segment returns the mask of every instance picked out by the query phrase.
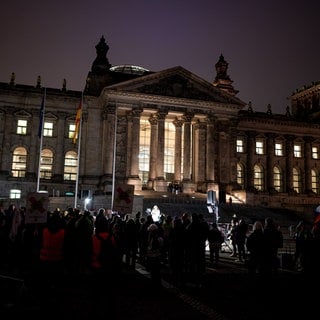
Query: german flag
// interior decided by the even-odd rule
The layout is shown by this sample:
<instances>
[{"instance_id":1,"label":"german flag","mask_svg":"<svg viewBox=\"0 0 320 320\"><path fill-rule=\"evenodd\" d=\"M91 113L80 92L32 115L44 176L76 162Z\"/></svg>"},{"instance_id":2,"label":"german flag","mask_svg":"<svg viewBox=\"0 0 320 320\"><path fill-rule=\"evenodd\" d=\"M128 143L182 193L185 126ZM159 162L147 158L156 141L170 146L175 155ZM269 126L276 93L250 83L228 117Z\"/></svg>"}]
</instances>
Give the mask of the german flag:
<instances>
[{"instance_id":1,"label":"german flag","mask_svg":"<svg viewBox=\"0 0 320 320\"><path fill-rule=\"evenodd\" d=\"M75 129L73 137L72 137L74 145L76 143L78 138L80 125L82 113L82 103L80 103L77 109L75 124Z\"/></svg>"}]
</instances>

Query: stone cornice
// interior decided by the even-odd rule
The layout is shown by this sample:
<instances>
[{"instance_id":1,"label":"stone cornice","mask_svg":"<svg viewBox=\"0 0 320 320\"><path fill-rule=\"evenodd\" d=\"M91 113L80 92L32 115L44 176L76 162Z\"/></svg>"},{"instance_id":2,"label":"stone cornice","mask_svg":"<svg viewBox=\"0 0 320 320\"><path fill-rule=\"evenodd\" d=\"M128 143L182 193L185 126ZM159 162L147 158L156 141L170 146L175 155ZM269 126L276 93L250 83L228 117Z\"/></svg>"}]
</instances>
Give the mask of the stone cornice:
<instances>
[{"instance_id":1,"label":"stone cornice","mask_svg":"<svg viewBox=\"0 0 320 320\"><path fill-rule=\"evenodd\" d=\"M111 90L108 89L103 92L105 100L112 101L129 100L133 103L142 102L146 105L150 104L150 105L154 104L158 106L160 103L163 107L166 105L171 108L173 107L178 108L191 108L197 112L202 113L206 113L214 111L216 115L220 113L225 115L236 116L238 111L243 107L235 104L222 103L206 101L172 97L139 93L136 93Z\"/></svg>"},{"instance_id":2,"label":"stone cornice","mask_svg":"<svg viewBox=\"0 0 320 320\"><path fill-rule=\"evenodd\" d=\"M246 123L250 123L257 124L262 130L262 127L266 127L270 129L270 125L271 127L276 126L274 127L284 126L298 128L296 127L303 128L311 128L319 130L320 128L320 124L303 122L291 120L287 120L283 119L283 120L268 118L269 117L263 118L258 118L260 119L248 117L246 118L240 118L239 121L239 126L241 126L245 124Z\"/></svg>"}]
</instances>

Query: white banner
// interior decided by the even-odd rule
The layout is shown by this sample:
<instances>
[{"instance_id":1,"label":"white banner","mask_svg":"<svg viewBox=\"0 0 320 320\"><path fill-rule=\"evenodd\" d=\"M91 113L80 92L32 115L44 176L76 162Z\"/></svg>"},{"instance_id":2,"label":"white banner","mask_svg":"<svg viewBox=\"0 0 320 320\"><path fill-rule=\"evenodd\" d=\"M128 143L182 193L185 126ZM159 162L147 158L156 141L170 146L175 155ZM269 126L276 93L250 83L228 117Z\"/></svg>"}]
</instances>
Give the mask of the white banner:
<instances>
[{"instance_id":1,"label":"white banner","mask_svg":"<svg viewBox=\"0 0 320 320\"><path fill-rule=\"evenodd\" d=\"M120 213L127 214L132 214L134 195L134 185L131 185L123 184L121 185L117 185L115 188L114 193L113 206L112 210Z\"/></svg>"},{"instance_id":2,"label":"white banner","mask_svg":"<svg viewBox=\"0 0 320 320\"><path fill-rule=\"evenodd\" d=\"M26 210L25 222L28 223L44 223L47 221L47 217L49 198L47 193L29 193L27 197Z\"/></svg>"}]
</instances>

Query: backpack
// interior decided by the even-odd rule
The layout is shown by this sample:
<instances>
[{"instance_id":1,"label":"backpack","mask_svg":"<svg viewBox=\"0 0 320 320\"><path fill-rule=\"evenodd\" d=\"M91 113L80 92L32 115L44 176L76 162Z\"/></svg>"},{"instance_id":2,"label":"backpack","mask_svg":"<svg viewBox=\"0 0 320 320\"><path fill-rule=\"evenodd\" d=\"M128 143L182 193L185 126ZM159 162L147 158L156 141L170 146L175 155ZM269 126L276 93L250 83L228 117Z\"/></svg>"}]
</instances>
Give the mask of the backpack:
<instances>
[{"instance_id":1,"label":"backpack","mask_svg":"<svg viewBox=\"0 0 320 320\"><path fill-rule=\"evenodd\" d=\"M101 241L101 245L100 252L98 256L98 259L100 263L103 268L110 268L116 265L117 260L116 253L116 248L112 240L112 236L110 233L106 238L102 238L100 234L96 234L96 237Z\"/></svg>"}]
</instances>

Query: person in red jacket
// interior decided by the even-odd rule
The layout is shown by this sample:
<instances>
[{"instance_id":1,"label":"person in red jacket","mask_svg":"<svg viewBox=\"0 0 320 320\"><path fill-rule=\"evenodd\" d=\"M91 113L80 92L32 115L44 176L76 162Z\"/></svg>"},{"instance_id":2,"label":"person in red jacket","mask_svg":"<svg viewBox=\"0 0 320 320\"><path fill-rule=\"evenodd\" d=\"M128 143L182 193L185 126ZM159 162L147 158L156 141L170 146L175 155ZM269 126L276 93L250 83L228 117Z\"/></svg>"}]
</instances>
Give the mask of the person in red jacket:
<instances>
[{"instance_id":1,"label":"person in red jacket","mask_svg":"<svg viewBox=\"0 0 320 320\"><path fill-rule=\"evenodd\" d=\"M117 256L116 258L117 251L115 239L110 229L109 223L107 219L96 221L94 234L92 238L92 255L91 260L92 284L92 294L94 298L95 308L101 309L101 313L106 311L110 312L114 305L113 301L114 297L114 286L118 278L117 263Z\"/></svg>"},{"instance_id":2,"label":"person in red jacket","mask_svg":"<svg viewBox=\"0 0 320 320\"><path fill-rule=\"evenodd\" d=\"M104 274L108 273L112 271L112 266L115 261L112 261L114 252L116 249L115 240L113 234L109 230L109 225L107 220L101 221L95 225L95 229L92 241L92 254L91 265L92 271L95 275ZM106 250L109 252L102 252Z\"/></svg>"},{"instance_id":3,"label":"person in red jacket","mask_svg":"<svg viewBox=\"0 0 320 320\"><path fill-rule=\"evenodd\" d=\"M65 233L63 221L58 211L49 214L48 219L46 226L42 229L42 238L41 242L39 259L40 261L40 271L43 277L42 276L43 285L47 284L50 288L56 286L58 281L62 278L64 271L64 239Z\"/></svg>"}]
</instances>

